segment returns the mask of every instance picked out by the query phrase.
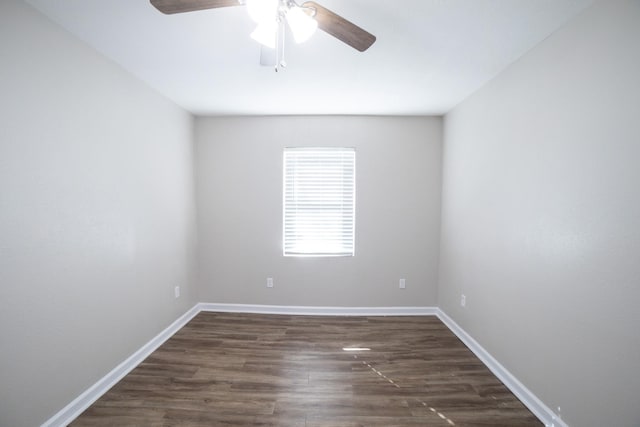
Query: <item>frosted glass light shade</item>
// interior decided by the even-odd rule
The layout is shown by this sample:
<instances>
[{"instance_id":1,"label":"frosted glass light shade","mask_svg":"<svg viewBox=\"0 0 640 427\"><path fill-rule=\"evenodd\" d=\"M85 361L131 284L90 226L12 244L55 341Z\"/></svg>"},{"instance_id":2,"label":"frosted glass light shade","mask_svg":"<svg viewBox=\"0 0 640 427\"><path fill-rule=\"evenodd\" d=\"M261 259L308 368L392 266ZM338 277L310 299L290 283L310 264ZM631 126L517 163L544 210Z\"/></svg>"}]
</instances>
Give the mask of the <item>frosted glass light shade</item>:
<instances>
[{"instance_id":1,"label":"frosted glass light shade","mask_svg":"<svg viewBox=\"0 0 640 427\"><path fill-rule=\"evenodd\" d=\"M255 30L251 34L251 38L263 45L272 49L275 49L277 32L278 26L274 19L273 21L266 21L259 23Z\"/></svg>"},{"instance_id":2,"label":"frosted glass light shade","mask_svg":"<svg viewBox=\"0 0 640 427\"><path fill-rule=\"evenodd\" d=\"M247 0L246 4L248 12L252 20L257 23L260 23L268 21L275 21L279 4L279 0Z\"/></svg>"},{"instance_id":3,"label":"frosted glass light shade","mask_svg":"<svg viewBox=\"0 0 640 427\"><path fill-rule=\"evenodd\" d=\"M287 13L286 18L296 43L301 43L309 39L315 32L318 26L318 22L306 13L301 8L293 6Z\"/></svg>"}]
</instances>

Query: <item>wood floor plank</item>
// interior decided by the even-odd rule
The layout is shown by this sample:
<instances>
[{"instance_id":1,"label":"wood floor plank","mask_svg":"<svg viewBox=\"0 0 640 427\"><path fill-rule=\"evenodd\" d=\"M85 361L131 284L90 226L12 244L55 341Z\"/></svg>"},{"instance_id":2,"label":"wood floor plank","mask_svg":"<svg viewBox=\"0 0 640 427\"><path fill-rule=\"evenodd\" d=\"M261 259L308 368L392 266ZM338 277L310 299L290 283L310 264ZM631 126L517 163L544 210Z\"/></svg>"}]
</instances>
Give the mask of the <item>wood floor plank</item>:
<instances>
[{"instance_id":1,"label":"wood floor plank","mask_svg":"<svg viewBox=\"0 0 640 427\"><path fill-rule=\"evenodd\" d=\"M273 315L222 313L200 313L74 421L72 426L278 426L282 427L429 426L494 426L525 427L542 425L439 319L433 316L413 317L340 317ZM342 347L365 347L368 351L346 352Z\"/></svg>"}]
</instances>

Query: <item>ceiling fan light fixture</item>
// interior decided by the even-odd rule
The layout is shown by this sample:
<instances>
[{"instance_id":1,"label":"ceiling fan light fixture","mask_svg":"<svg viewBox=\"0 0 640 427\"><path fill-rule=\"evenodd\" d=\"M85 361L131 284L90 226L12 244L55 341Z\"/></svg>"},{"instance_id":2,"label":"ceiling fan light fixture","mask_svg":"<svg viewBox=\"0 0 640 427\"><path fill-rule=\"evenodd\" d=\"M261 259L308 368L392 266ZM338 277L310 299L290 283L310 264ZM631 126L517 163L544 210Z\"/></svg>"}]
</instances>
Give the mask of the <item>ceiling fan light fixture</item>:
<instances>
[{"instance_id":1,"label":"ceiling fan light fixture","mask_svg":"<svg viewBox=\"0 0 640 427\"><path fill-rule=\"evenodd\" d=\"M306 41L314 34L318 27L318 22L308 14L307 14L303 8L296 6L292 6L287 12L286 18L296 43L302 43Z\"/></svg>"},{"instance_id":2,"label":"ceiling fan light fixture","mask_svg":"<svg viewBox=\"0 0 640 427\"><path fill-rule=\"evenodd\" d=\"M246 0L246 5L249 15L253 21L259 24L264 22L276 20L279 6L280 4L280 0Z\"/></svg>"},{"instance_id":3,"label":"ceiling fan light fixture","mask_svg":"<svg viewBox=\"0 0 640 427\"><path fill-rule=\"evenodd\" d=\"M272 49L275 49L276 45L276 42L278 26L275 21L265 21L258 24L256 28L251 34L251 38L263 45Z\"/></svg>"}]
</instances>

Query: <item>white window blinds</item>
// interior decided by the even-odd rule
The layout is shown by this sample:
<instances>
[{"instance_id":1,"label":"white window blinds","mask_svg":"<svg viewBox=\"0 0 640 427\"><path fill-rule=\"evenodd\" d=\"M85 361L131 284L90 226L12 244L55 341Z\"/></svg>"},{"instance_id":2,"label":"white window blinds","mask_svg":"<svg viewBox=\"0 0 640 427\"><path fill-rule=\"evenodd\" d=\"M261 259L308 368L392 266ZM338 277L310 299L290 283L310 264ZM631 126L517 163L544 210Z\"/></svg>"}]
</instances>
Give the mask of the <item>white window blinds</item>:
<instances>
[{"instance_id":1,"label":"white window blinds","mask_svg":"<svg viewBox=\"0 0 640 427\"><path fill-rule=\"evenodd\" d=\"M351 148L285 148L284 155L283 237L285 256L352 256L354 252L355 202L355 150Z\"/></svg>"}]
</instances>

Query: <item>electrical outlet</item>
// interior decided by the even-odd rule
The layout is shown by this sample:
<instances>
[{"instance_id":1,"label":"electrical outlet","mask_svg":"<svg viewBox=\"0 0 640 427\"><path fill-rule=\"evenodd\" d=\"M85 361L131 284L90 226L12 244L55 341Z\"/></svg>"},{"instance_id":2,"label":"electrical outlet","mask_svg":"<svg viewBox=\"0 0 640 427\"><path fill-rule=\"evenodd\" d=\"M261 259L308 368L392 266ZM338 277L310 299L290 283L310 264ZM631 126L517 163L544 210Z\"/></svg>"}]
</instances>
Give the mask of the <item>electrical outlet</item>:
<instances>
[{"instance_id":1,"label":"electrical outlet","mask_svg":"<svg viewBox=\"0 0 640 427\"><path fill-rule=\"evenodd\" d=\"M463 294L461 295L460 304L463 307L467 306L466 305L466 296Z\"/></svg>"},{"instance_id":2,"label":"electrical outlet","mask_svg":"<svg viewBox=\"0 0 640 427\"><path fill-rule=\"evenodd\" d=\"M546 425L550 427L559 427L563 425L567 425L562 421L561 411L561 407L557 406L557 414L553 415L552 416L551 423Z\"/></svg>"},{"instance_id":3,"label":"electrical outlet","mask_svg":"<svg viewBox=\"0 0 640 427\"><path fill-rule=\"evenodd\" d=\"M267 287L269 288L273 288L273 278L267 278Z\"/></svg>"},{"instance_id":4,"label":"electrical outlet","mask_svg":"<svg viewBox=\"0 0 640 427\"><path fill-rule=\"evenodd\" d=\"M179 298L180 296L180 286L175 286L174 290L174 294L175 298Z\"/></svg>"},{"instance_id":5,"label":"electrical outlet","mask_svg":"<svg viewBox=\"0 0 640 427\"><path fill-rule=\"evenodd\" d=\"M406 287L406 283L405 279L400 279L399 282L399 288L401 289L405 289Z\"/></svg>"}]
</instances>

